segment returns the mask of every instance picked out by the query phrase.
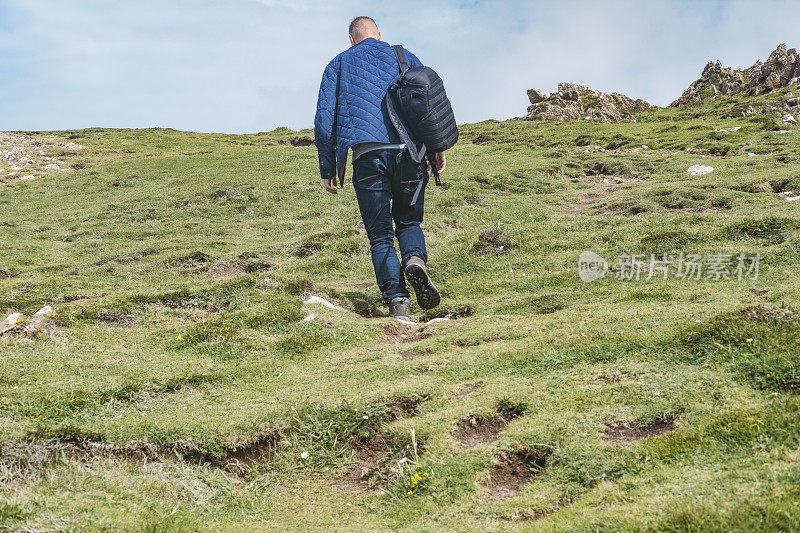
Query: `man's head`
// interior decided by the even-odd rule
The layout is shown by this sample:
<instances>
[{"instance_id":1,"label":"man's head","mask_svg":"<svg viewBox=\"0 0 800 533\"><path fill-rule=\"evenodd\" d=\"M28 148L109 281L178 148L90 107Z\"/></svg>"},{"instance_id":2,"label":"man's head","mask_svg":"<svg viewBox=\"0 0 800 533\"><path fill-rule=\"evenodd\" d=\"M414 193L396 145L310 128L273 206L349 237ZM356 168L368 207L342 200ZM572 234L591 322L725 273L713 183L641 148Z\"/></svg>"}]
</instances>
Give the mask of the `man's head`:
<instances>
[{"instance_id":1,"label":"man's head","mask_svg":"<svg viewBox=\"0 0 800 533\"><path fill-rule=\"evenodd\" d=\"M349 37L350 41L353 46L368 38L373 38L377 40L381 40L381 34L375 22L372 18L365 16L359 16L352 20L349 27Z\"/></svg>"}]
</instances>

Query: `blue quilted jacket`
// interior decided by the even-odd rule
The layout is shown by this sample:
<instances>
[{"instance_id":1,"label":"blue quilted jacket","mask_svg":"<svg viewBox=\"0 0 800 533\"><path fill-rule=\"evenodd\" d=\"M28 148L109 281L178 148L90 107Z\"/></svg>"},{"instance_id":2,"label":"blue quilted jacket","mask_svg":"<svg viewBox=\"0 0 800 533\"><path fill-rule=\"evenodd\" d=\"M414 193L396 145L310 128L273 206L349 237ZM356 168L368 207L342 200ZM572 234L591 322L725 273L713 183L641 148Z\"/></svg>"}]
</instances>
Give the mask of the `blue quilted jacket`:
<instances>
[{"instance_id":1,"label":"blue quilted jacket","mask_svg":"<svg viewBox=\"0 0 800 533\"><path fill-rule=\"evenodd\" d=\"M326 179L335 178L337 171L341 182L344 175L348 150L355 144L366 142L399 143L400 139L388 116L384 100L387 87L399 77L399 67L394 51L388 43L368 38L336 56L326 67L320 87L315 120L315 142L318 150L321 178ZM423 66L412 53L406 52L411 67Z\"/></svg>"}]
</instances>

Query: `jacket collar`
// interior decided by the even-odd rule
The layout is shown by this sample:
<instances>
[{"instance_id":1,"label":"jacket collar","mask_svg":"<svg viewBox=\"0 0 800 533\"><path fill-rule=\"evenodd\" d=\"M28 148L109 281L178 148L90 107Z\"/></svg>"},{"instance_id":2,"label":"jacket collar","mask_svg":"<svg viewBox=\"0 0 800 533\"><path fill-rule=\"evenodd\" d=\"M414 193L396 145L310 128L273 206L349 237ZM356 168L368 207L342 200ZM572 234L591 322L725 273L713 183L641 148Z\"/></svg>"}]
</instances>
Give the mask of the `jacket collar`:
<instances>
[{"instance_id":1,"label":"jacket collar","mask_svg":"<svg viewBox=\"0 0 800 533\"><path fill-rule=\"evenodd\" d=\"M375 38L369 37L364 39L355 45L356 46L369 42L378 42Z\"/></svg>"}]
</instances>

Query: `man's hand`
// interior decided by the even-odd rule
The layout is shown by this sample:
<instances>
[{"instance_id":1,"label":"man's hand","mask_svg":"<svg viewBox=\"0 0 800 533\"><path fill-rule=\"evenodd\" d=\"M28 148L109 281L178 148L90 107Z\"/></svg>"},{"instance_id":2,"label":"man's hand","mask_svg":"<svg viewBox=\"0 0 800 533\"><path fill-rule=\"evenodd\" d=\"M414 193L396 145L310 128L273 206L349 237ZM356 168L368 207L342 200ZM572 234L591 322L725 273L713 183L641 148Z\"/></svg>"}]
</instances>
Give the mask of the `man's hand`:
<instances>
[{"instance_id":1,"label":"man's hand","mask_svg":"<svg viewBox=\"0 0 800 533\"><path fill-rule=\"evenodd\" d=\"M326 191L332 194L338 194L338 190L336 187L336 183L335 178L331 179L323 179L323 186Z\"/></svg>"},{"instance_id":2,"label":"man's hand","mask_svg":"<svg viewBox=\"0 0 800 533\"><path fill-rule=\"evenodd\" d=\"M446 165L446 157L444 152L436 153L435 157L436 169L440 175L445 169Z\"/></svg>"}]
</instances>

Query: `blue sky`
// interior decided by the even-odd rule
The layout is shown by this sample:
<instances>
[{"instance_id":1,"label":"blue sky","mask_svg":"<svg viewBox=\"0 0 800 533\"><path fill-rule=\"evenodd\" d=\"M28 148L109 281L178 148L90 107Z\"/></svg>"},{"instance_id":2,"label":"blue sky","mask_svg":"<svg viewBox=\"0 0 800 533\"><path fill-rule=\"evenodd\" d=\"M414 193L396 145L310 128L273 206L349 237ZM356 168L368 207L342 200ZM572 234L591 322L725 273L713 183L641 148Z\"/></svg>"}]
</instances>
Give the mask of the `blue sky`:
<instances>
[{"instance_id":1,"label":"blue sky","mask_svg":"<svg viewBox=\"0 0 800 533\"><path fill-rule=\"evenodd\" d=\"M347 46L347 23L358 14L374 16L388 42L404 44L443 77L460 123L524 115L527 105L526 88L552 92L559 81L570 81L666 105L698 76L707 60L720 58L727 66L744 67L766 57L780 42L800 48L800 11L795 0L728 1L716 0L672 1L558 1L406 0L401 2L285 0L0 0L0 130L44 130L92 127L169 127L186 130L240 133L270 130L278 126L311 127L321 71L330 59Z\"/></svg>"}]
</instances>

